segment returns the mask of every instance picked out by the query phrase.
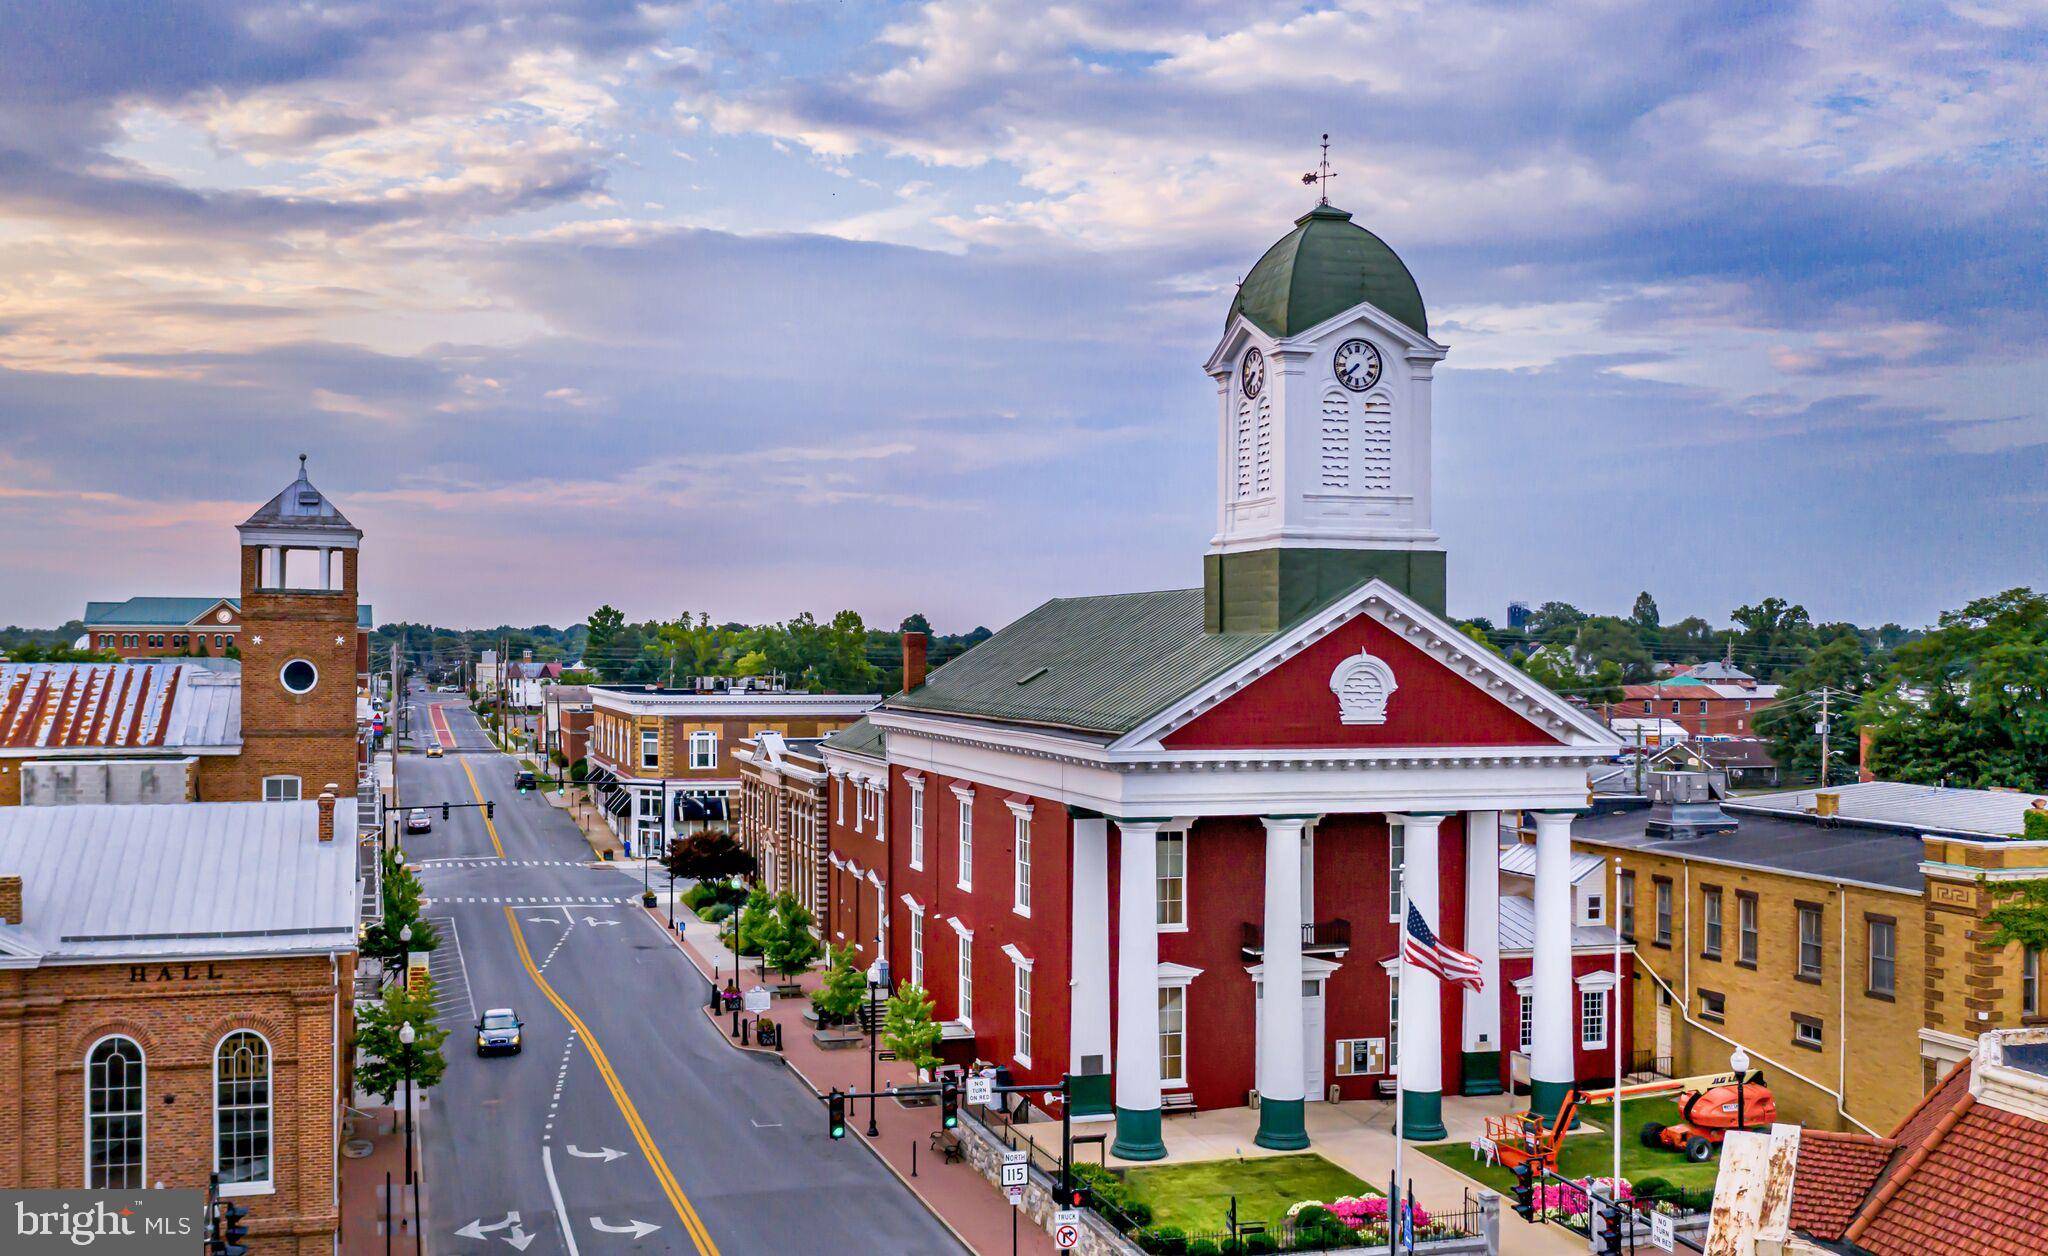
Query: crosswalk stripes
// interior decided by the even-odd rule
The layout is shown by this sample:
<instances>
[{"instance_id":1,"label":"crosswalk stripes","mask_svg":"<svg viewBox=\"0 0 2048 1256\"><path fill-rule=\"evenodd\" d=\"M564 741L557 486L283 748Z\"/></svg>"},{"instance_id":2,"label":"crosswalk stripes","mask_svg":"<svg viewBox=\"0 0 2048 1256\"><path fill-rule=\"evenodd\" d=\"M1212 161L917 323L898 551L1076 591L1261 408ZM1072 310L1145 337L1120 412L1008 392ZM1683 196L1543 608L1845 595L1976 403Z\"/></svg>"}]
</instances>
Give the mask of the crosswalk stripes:
<instances>
[{"instance_id":1,"label":"crosswalk stripes","mask_svg":"<svg viewBox=\"0 0 2048 1256\"><path fill-rule=\"evenodd\" d=\"M435 1008L437 1017L450 1018L453 1023L460 1023L465 1010L470 1021L474 1021L477 1015L461 949L460 937L453 916L428 917L442 937L443 944L428 954L429 975L433 978L436 996Z\"/></svg>"},{"instance_id":2,"label":"crosswalk stripes","mask_svg":"<svg viewBox=\"0 0 2048 1256\"><path fill-rule=\"evenodd\" d=\"M423 903L443 906L453 904L476 904L517 906L581 905L602 906L627 906L635 901L633 897L619 897L592 895L573 895L557 896L535 895L531 896L459 896L424 898Z\"/></svg>"},{"instance_id":3,"label":"crosswalk stripes","mask_svg":"<svg viewBox=\"0 0 2048 1256\"><path fill-rule=\"evenodd\" d=\"M594 866L590 861L562 860L525 860L501 859L494 857L443 857L410 861L424 869L466 868L556 867L575 868L588 868Z\"/></svg>"}]
</instances>

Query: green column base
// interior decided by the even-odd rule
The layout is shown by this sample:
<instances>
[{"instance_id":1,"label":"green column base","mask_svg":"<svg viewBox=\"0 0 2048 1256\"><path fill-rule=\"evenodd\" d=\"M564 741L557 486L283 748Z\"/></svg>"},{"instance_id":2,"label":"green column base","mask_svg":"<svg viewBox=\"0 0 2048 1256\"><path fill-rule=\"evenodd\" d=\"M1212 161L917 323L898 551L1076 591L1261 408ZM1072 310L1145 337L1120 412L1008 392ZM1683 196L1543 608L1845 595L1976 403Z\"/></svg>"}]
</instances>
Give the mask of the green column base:
<instances>
[{"instance_id":1,"label":"green column base","mask_svg":"<svg viewBox=\"0 0 2048 1256\"><path fill-rule=\"evenodd\" d=\"M1462 1053L1462 1078L1461 1093L1466 1096L1490 1096L1504 1093L1500 1078L1500 1055L1498 1051L1468 1051Z\"/></svg>"},{"instance_id":2,"label":"green column base","mask_svg":"<svg viewBox=\"0 0 2048 1256\"><path fill-rule=\"evenodd\" d=\"M1447 1131L1441 1120L1441 1091L1404 1090L1402 1096L1402 1137L1409 1141L1425 1142L1442 1140L1447 1137Z\"/></svg>"},{"instance_id":3,"label":"green column base","mask_svg":"<svg viewBox=\"0 0 2048 1256\"><path fill-rule=\"evenodd\" d=\"M1279 1100L1262 1097L1259 1109L1259 1125L1254 1141L1260 1147L1273 1150L1300 1150L1311 1146L1305 1130L1305 1099Z\"/></svg>"},{"instance_id":4,"label":"green column base","mask_svg":"<svg viewBox=\"0 0 2048 1256\"><path fill-rule=\"evenodd\" d=\"M1143 1161L1163 1159L1166 1153L1161 1134L1161 1111L1157 1108L1146 1110L1127 1109L1119 1106L1115 1108L1116 1135L1110 1148L1111 1154L1126 1160Z\"/></svg>"},{"instance_id":5,"label":"green column base","mask_svg":"<svg viewBox=\"0 0 2048 1256\"><path fill-rule=\"evenodd\" d=\"M1530 1085L1531 1111L1538 1116L1547 1119L1555 1117L1565 1098L1575 1087L1573 1082L1532 1080ZM1575 1129L1579 1123L1575 1114L1572 1125Z\"/></svg>"}]
</instances>

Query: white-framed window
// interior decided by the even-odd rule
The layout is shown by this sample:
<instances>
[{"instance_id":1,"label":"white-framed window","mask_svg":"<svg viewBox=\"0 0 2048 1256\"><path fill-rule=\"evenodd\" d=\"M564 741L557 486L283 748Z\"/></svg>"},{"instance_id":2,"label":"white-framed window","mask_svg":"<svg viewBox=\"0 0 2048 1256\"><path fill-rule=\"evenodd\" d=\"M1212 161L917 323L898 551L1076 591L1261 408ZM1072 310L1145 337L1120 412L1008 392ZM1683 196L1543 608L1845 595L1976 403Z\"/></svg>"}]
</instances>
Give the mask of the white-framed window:
<instances>
[{"instance_id":1,"label":"white-framed window","mask_svg":"<svg viewBox=\"0 0 2048 1256\"><path fill-rule=\"evenodd\" d=\"M692 770L712 770L718 766L718 733L707 730L699 730L690 735L690 766Z\"/></svg>"},{"instance_id":2,"label":"white-framed window","mask_svg":"<svg viewBox=\"0 0 2048 1256\"><path fill-rule=\"evenodd\" d=\"M1798 904L1797 909L1798 943L1797 964L1797 976L1816 979L1821 976L1823 960L1822 925L1822 910L1818 905Z\"/></svg>"},{"instance_id":3,"label":"white-framed window","mask_svg":"<svg viewBox=\"0 0 2048 1256\"><path fill-rule=\"evenodd\" d=\"M1607 1047L1607 1008L1606 991L1602 989L1586 989L1580 991L1581 1048L1596 1049Z\"/></svg>"},{"instance_id":4,"label":"white-framed window","mask_svg":"<svg viewBox=\"0 0 2048 1256\"><path fill-rule=\"evenodd\" d=\"M1390 1031L1388 1053L1388 1066L1390 1070L1398 1067L1398 1055L1400 1008L1400 981L1397 966L1390 974L1389 989L1389 1021Z\"/></svg>"},{"instance_id":5,"label":"white-framed window","mask_svg":"<svg viewBox=\"0 0 2048 1256\"><path fill-rule=\"evenodd\" d=\"M973 974L972 935L962 933L957 936L957 965L956 969L958 1014L957 1019L963 1026L972 1026L972 992Z\"/></svg>"},{"instance_id":6,"label":"white-framed window","mask_svg":"<svg viewBox=\"0 0 2048 1256\"><path fill-rule=\"evenodd\" d=\"M924 865L924 846L925 822L924 789L922 783L912 782L910 793L910 810L908 863L911 870L922 870Z\"/></svg>"},{"instance_id":7,"label":"white-framed window","mask_svg":"<svg viewBox=\"0 0 2048 1256\"><path fill-rule=\"evenodd\" d=\"M1822 1022L1816 1018L1795 1014L1793 1018L1793 1039L1795 1044L1819 1050L1824 1044L1824 1034Z\"/></svg>"},{"instance_id":8,"label":"white-framed window","mask_svg":"<svg viewBox=\"0 0 2048 1256\"><path fill-rule=\"evenodd\" d=\"M1015 1037L1014 1056L1019 1064L1030 1067L1032 1048L1032 970L1028 967L1018 964L1013 966L1015 1015L1014 1029Z\"/></svg>"},{"instance_id":9,"label":"white-framed window","mask_svg":"<svg viewBox=\"0 0 2048 1256\"><path fill-rule=\"evenodd\" d=\"M1161 1086L1183 1086L1187 1085L1186 1056L1186 1003L1187 991L1184 986L1162 987L1158 992L1159 1054Z\"/></svg>"},{"instance_id":10,"label":"white-framed window","mask_svg":"<svg viewBox=\"0 0 2048 1256\"><path fill-rule=\"evenodd\" d=\"M1404 836L1404 826L1396 823L1389 825L1389 884L1388 919L1396 923L1400 922L1405 859Z\"/></svg>"},{"instance_id":11,"label":"white-framed window","mask_svg":"<svg viewBox=\"0 0 2048 1256\"><path fill-rule=\"evenodd\" d=\"M280 775L264 777L263 782L263 802L296 802L301 800L302 794L301 777Z\"/></svg>"},{"instance_id":12,"label":"white-framed window","mask_svg":"<svg viewBox=\"0 0 2048 1256\"><path fill-rule=\"evenodd\" d=\"M659 766L659 729L645 728L640 730L640 765L643 770L656 770Z\"/></svg>"},{"instance_id":13,"label":"white-framed window","mask_svg":"<svg viewBox=\"0 0 2048 1256\"><path fill-rule=\"evenodd\" d=\"M272 1182L272 1082L270 1045L258 1032L239 1029L225 1036L216 1048L214 1101L215 1165L224 1193L235 1194L235 1186L252 1193L270 1189Z\"/></svg>"},{"instance_id":14,"label":"white-framed window","mask_svg":"<svg viewBox=\"0 0 2048 1256\"><path fill-rule=\"evenodd\" d=\"M1703 937L1702 954L1717 959L1721 956L1724 938L1723 919L1723 896L1717 888L1704 888L1702 900Z\"/></svg>"},{"instance_id":15,"label":"white-framed window","mask_svg":"<svg viewBox=\"0 0 2048 1256\"><path fill-rule=\"evenodd\" d=\"M143 1050L132 1038L115 1035L100 1040L89 1050L86 1062L86 1188L137 1190L147 1187L146 1154L146 1066Z\"/></svg>"},{"instance_id":16,"label":"white-framed window","mask_svg":"<svg viewBox=\"0 0 2048 1256\"><path fill-rule=\"evenodd\" d=\"M973 866L973 818L972 799L971 795L958 796L957 845L957 885L959 889L971 891Z\"/></svg>"},{"instance_id":17,"label":"white-framed window","mask_svg":"<svg viewBox=\"0 0 2048 1256\"><path fill-rule=\"evenodd\" d=\"M1157 923L1163 929L1184 931L1187 927L1186 868L1186 834L1182 832L1159 833L1155 840L1157 868Z\"/></svg>"},{"instance_id":18,"label":"white-framed window","mask_svg":"<svg viewBox=\"0 0 2048 1256\"><path fill-rule=\"evenodd\" d=\"M1336 1075L1341 1076L1374 1076L1383 1074L1388 1070L1385 1062L1386 1038L1356 1038L1336 1040Z\"/></svg>"},{"instance_id":19,"label":"white-framed window","mask_svg":"<svg viewBox=\"0 0 2048 1256\"><path fill-rule=\"evenodd\" d=\"M2021 1009L2024 1016L2037 1016L2041 1014L2041 951L2035 948L2028 948L2023 951L2021 971Z\"/></svg>"},{"instance_id":20,"label":"white-framed window","mask_svg":"<svg viewBox=\"0 0 2048 1256\"><path fill-rule=\"evenodd\" d=\"M1030 814L1019 813L1013 816L1014 838L1013 912L1029 917L1031 910L1032 879L1031 874L1031 855L1032 839Z\"/></svg>"},{"instance_id":21,"label":"white-framed window","mask_svg":"<svg viewBox=\"0 0 2048 1256\"><path fill-rule=\"evenodd\" d=\"M1524 1052L1529 1052L1533 1045L1533 992L1520 992L1518 999L1518 1035L1519 1049Z\"/></svg>"},{"instance_id":22,"label":"white-framed window","mask_svg":"<svg viewBox=\"0 0 2048 1256\"><path fill-rule=\"evenodd\" d=\"M910 984L924 987L925 960L925 918L923 912L913 907L910 913Z\"/></svg>"},{"instance_id":23,"label":"white-framed window","mask_svg":"<svg viewBox=\"0 0 2048 1256\"><path fill-rule=\"evenodd\" d=\"M1892 920L1872 918L1867 921L1869 958L1868 963L1868 990L1874 994L1891 995L1895 993L1895 968L1896 926Z\"/></svg>"},{"instance_id":24,"label":"white-framed window","mask_svg":"<svg viewBox=\"0 0 2048 1256\"><path fill-rule=\"evenodd\" d=\"M1604 920L1604 894L1597 889L1593 889L1585 896L1584 913L1581 923L1587 925L1601 925Z\"/></svg>"},{"instance_id":25,"label":"white-framed window","mask_svg":"<svg viewBox=\"0 0 2048 1256\"><path fill-rule=\"evenodd\" d=\"M832 779L835 815L835 822L844 824L844 805L846 781L843 776L835 774Z\"/></svg>"}]
</instances>

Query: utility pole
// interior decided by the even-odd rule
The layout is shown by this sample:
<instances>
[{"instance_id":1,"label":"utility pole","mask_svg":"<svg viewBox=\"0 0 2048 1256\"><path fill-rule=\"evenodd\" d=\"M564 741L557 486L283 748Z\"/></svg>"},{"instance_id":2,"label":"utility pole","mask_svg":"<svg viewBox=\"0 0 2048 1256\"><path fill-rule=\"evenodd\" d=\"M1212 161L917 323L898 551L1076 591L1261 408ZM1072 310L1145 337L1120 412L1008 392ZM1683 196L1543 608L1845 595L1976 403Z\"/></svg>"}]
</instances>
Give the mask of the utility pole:
<instances>
[{"instance_id":1,"label":"utility pole","mask_svg":"<svg viewBox=\"0 0 2048 1256\"><path fill-rule=\"evenodd\" d=\"M403 634L401 629L399 641L394 641L391 650L391 668L393 692L391 697L389 726L390 744L392 813L394 818L402 813L400 806L398 761L399 731L399 720L405 693L402 674L402 647Z\"/></svg>"},{"instance_id":2,"label":"utility pole","mask_svg":"<svg viewBox=\"0 0 2048 1256\"><path fill-rule=\"evenodd\" d=\"M1831 725L1829 715L1829 701L1832 687L1824 686L1821 692L1821 719L1819 727L1821 738L1821 748L1819 782L1821 788L1825 789L1828 785Z\"/></svg>"}]
</instances>

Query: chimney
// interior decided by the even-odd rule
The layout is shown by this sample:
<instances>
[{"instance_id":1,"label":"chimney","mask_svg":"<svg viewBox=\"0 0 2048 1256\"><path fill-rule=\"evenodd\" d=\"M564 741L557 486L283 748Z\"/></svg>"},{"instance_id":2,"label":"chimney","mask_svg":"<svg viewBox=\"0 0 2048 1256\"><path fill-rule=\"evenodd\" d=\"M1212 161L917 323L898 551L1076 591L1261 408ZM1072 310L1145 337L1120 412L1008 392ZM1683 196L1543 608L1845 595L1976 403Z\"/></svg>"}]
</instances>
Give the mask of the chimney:
<instances>
[{"instance_id":1,"label":"chimney","mask_svg":"<svg viewBox=\"0 0 2048 1256\"><path fill-rule=\"evenodd\" d=\"M19 925L24 923L23 892L23 878L18 875L0 876L0 923Z\"/></svg>"},{"instance_id":2,"label":"chimney","mask_svg":"<svg viewBox=\"0 0 2048 1256\"><path fill-rule=\"evenodd\" d=\"M1872 733L1866 729L1858 729L1858 782L1869 783L1877 778L1869 766L1869 759L1872 746Z\"/></svg>"},{"instance_id":3,"label":"chimney","mask_svg":"<svg viewBox=\"0 0 2048 1256\"><path fill-rule=\"evenodd\" d=\"M906 693L916 690L925 683L927 672L927 651L928 639L926 633L906 630L902 635L903 689Z\"/></svg>"},{"instance_id":4,"label":"chimney","mask_svg":"<svg viewBox=\"0 0 2048 1256\"><path fill-rule=\"evenodd\" d=\"M522 650L522 660L530 664L533 660L533 649L529 647Z\"/></svg>"},{"instance_id":5,"label":"chimney","mask_svg":"<svg viewBox=\"0 0 2048 1256\"><path fill-rule=\"evenodd\" d=\"M334 818L336 799L335 786L329 783L317 800L318 814L318 840L322 843L331 843L334 838Z\"/></svg>"}]
</instances>

